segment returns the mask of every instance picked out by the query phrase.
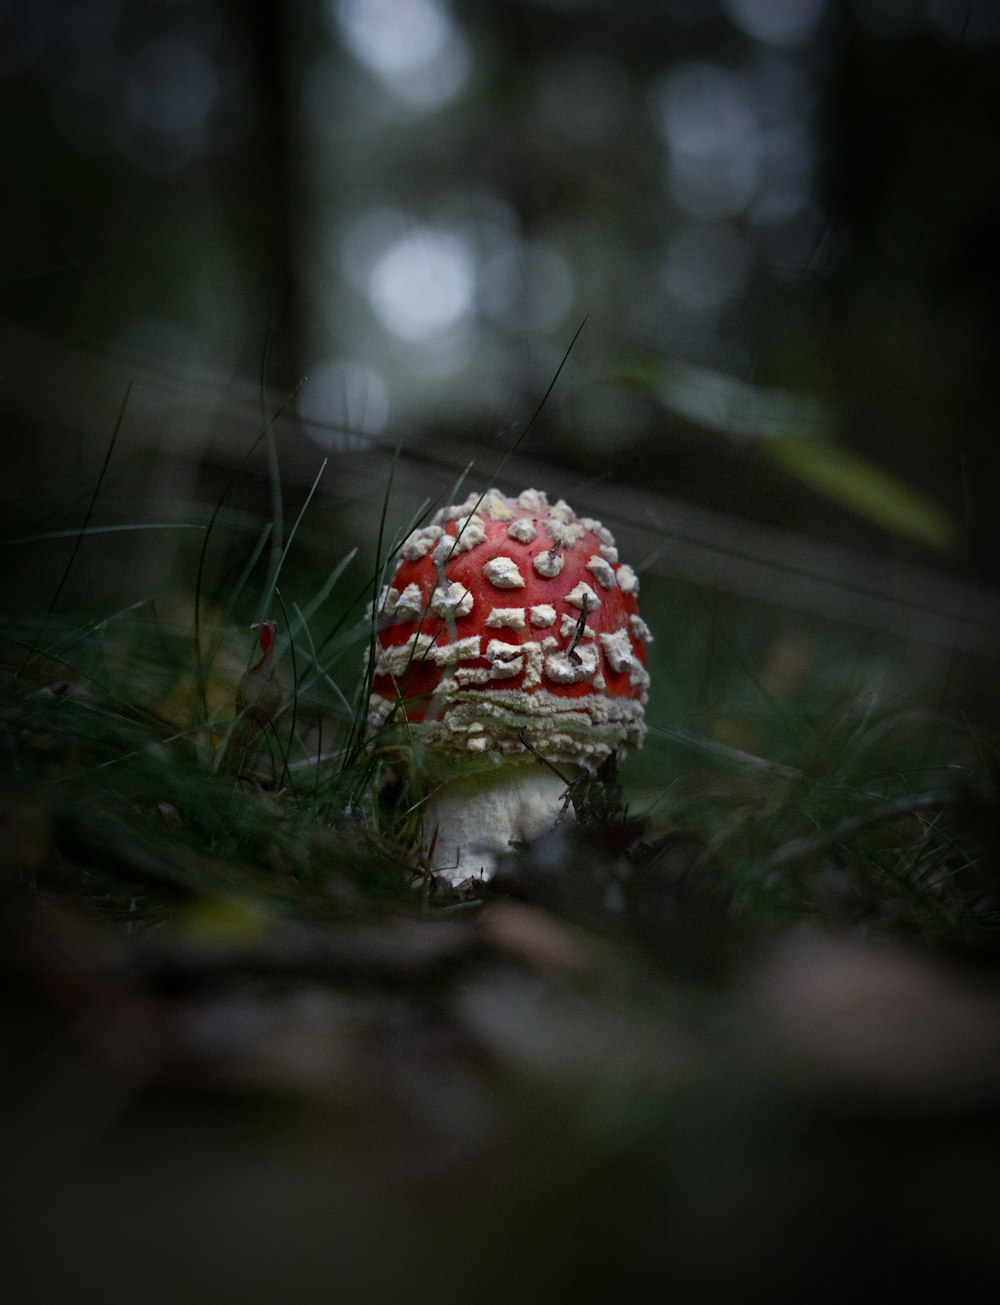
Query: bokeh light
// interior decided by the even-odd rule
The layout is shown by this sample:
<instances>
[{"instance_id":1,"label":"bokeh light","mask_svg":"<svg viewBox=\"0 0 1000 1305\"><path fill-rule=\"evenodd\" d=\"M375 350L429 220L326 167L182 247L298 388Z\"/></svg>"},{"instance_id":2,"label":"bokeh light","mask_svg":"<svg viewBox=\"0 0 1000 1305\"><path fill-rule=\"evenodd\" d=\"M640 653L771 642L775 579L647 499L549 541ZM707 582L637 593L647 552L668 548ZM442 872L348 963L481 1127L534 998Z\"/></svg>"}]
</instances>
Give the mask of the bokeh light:
<instances>
[{"instance_id":1,"label":"bokeh light","mask_svg":"<svg viewBox=\"0 0 1000 1305\"><path fill-rule=\"evenodd\" d=\"M696 217L715 220L733 217L745 210L759 187L762 146L755 110L742 79L716 63L694 62L679 65L665 77L655 98L659 124L667 149L668 180L672 197L679 206Z\"/></svg>"},{"instance_id":2,"label":"bokeh light","mask_svg":"<svg viewBox=\"0 0 1000 1305\"><path fill-rule=\"evenodd\" d=\"M386 329L404 340L417 341L440 335L459 324L471 312L475 290L475 267L468 248L461 240L448 232L425 228L412 231L387 248L372 267L368 288L371 304Z\"/></svg>"},{"instance_id":3,"label":"bokeh light","mask_svg":"<svg viewBox=\"0 0 1000 1305\"><path fill-rule=\"evenodd\" d=\"M430 109L446 103L460 92L471 72L471 56L466 42L439 0L331 0L331 9L341 36L352 55L378 78L387 91L414 108Z\"/></svg>"},{"instance_id":4,"label":"bokeh light","mask_svg":"<svg viewBox=\"0 0 1000 1305\"><path fill-rule=\"evenodd\" d=\"M390 410L389 395L385 380L375 369L363 363L343 358L321 361L309 368L305 382L297 397L297 410L305 431L315 443L330 451L346 452L366 448L370 438L382 434L388 425Z\"/></svg>"},{"instance_id":5,"label":"bokeh light","mask_svg":"<svg viewBox=\"0 0 1000 1305\"><path fill-rule=\"evenodd\" d=\"M825 8L826 0L722 0L722 8L747 34L761 41L780 47L794 46L809 38L816 30Z\"/></svg>"}]
</instances>

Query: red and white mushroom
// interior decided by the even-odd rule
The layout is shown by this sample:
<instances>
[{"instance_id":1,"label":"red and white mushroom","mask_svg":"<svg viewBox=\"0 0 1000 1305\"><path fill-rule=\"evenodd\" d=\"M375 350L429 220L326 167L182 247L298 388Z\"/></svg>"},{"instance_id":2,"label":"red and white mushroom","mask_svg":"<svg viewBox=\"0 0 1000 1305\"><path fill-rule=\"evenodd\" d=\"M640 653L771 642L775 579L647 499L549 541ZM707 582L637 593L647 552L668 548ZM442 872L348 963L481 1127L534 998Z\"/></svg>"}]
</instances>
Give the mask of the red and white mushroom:
<instances>
[{"instance_id":1,"label":"red and white mushroom","mask_svg":"<svg viewBox=\"0 0 1000 1305\"><path fill-rule=\"evenodd\" d=\"M612 534L592 518L578 518L562 499L550 507L546 494L530 488L513 499L492 488L442 512L403 542L395 572L377 607L378 630L369 722L373 731L404 717L432 757L432 790L424 815L425 845L433 871L455 884L492 873L497 857L513 840L529 841L552 826L562 806L567 784L538 760L540 755L568 779L592 772L610 755L641 744L648 683L645 646L651 637L637 610L638 579L630 567L620 563Z\"/></svg>"}]
</instances>

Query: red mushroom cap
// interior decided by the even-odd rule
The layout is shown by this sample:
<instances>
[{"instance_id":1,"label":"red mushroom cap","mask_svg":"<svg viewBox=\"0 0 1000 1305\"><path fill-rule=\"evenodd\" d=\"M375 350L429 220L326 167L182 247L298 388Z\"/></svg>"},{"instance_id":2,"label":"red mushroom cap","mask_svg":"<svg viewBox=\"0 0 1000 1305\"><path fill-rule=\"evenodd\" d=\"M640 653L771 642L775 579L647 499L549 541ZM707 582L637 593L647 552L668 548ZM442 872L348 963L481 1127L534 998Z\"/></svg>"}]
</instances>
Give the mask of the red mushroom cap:
<instances>
[{"instance_id":1,"label":"red mushroom cap","mask_svg":"<svg viewBox=\"0 0 1000 1305\"><path fill-rule=\"evenodd\" d=\"M528 489L514 499L492 489L442 511L403 542L396 571L378 603L377 657L369 720L377 730L400 708L433 749L465 755L526 754L523 738L552 762L574 762L590 768L613 751L641 744L648 678L645 645L651 638L637 608L638 580L630 567L620 564L611 533L591 518L578 518L563 500L550 507L544 492Z\"/></svg>"}]
</instances>

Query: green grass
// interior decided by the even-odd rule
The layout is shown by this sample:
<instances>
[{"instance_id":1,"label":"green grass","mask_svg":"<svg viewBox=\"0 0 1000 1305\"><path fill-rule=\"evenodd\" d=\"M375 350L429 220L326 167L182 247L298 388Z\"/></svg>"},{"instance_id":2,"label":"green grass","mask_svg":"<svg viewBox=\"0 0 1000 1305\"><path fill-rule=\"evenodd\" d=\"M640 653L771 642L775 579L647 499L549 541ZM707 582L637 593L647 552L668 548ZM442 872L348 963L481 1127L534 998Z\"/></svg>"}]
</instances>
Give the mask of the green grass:
<instances>
[{"instance_id":1,"label":"green grass","mask_svg":"<svg viewBox=\"0 0 1000 1305\"><path fill-rule=\"evenodd\" d=\"M55 610L85 536L77 537L54 599L36 619L7 615L5 785L44 805L60 885L120 906L141 899L152 918L182 896L246 893L284 910L322 911L330 881L350 883L352 893L428 910L450 897L441 886L429 897L418 854L420 820L412 783L420 749L399 720L378 739L367 738L363 719L371 672L361 667L375 631L365 608L385 583L399 537L428 509L426 504L393 536L387 524L391 480L375 538L365 550L376 562L367 579L353 549L337 559L312 592L295 596L296 539L321 479L321 468L283 540L280 517L258 524L240 567L221 595L206 596L207 562L229 488L207 518L194 566L191 602L175 598L163 613L153 599L112 612L68 618ZM775 677L775 637L769 612L741 613L739 632L717 657L708 692L695 620L682 623L687 638L675 637L678 594L653 590L650 605L670 609L655 650L647 750L625 768L626 786L573 794L584 838L610 824L621 825L621 861L608 873L624 885L651 847L682 834L699 840L703 876L735 916L764 923L833 919L956 945L991 941L998 919L989 829L997 741L967 719L858 687L873 669L884 684L892 666L858 667L858 652L811 635L791 685ZM237 612L276 621L276 690L264 716L241 704L259 649L250 622L237 623ZM233 771L235 738L250 742ZM30 880L45 885L53 871L41 865ZM321 573L310 558L301 572Z\"/></svg>"}]
</instances>

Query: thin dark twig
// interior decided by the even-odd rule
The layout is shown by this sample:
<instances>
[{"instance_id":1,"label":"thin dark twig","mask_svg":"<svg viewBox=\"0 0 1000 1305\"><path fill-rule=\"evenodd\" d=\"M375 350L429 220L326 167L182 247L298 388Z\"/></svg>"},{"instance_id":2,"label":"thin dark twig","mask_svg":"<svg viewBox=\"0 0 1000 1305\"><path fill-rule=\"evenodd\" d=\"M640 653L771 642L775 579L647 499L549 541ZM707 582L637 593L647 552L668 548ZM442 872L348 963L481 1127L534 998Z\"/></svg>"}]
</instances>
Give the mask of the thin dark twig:
<instances>
[{"instance_id":1,"label":"thin dark twig","mask_svg":"<svg viewBox=\"0 0 1000 1305\"><path fill-rule=\"evenodd\" d=\"M575 663L579 664L582 660L579 655L575 650L586 629L586 622L588 614L586 607L581 610L577 623L572 640L567 650L567 656L572 659Z\"/></svg>"},{"instance_id":2,"label":"thin dark twig","mask_svg":"<svg viewBox=\"0 0 1000 1305\"><path fill-rule=\"evenodd\" d=\"M537 420L554 389L561 373L589 317L587 313L574 333L544 393L522 431L511 447L501 459L492 472L491 483L495 484L505 466L518 450Z\"/></svg>"},{"instance_id":3,"label":"thin dark twig","mask_svg":"<svg viewBox=\"0 0 1000 1305\"><path fill-rule=\"evenodd\" d=\"M547 768L553 773L568 787L573 783L549 760L534 747L528 739L525 727L521 726L518 731L519 740L524 748L530 752Z\"/></svg>"}]
</instances>

